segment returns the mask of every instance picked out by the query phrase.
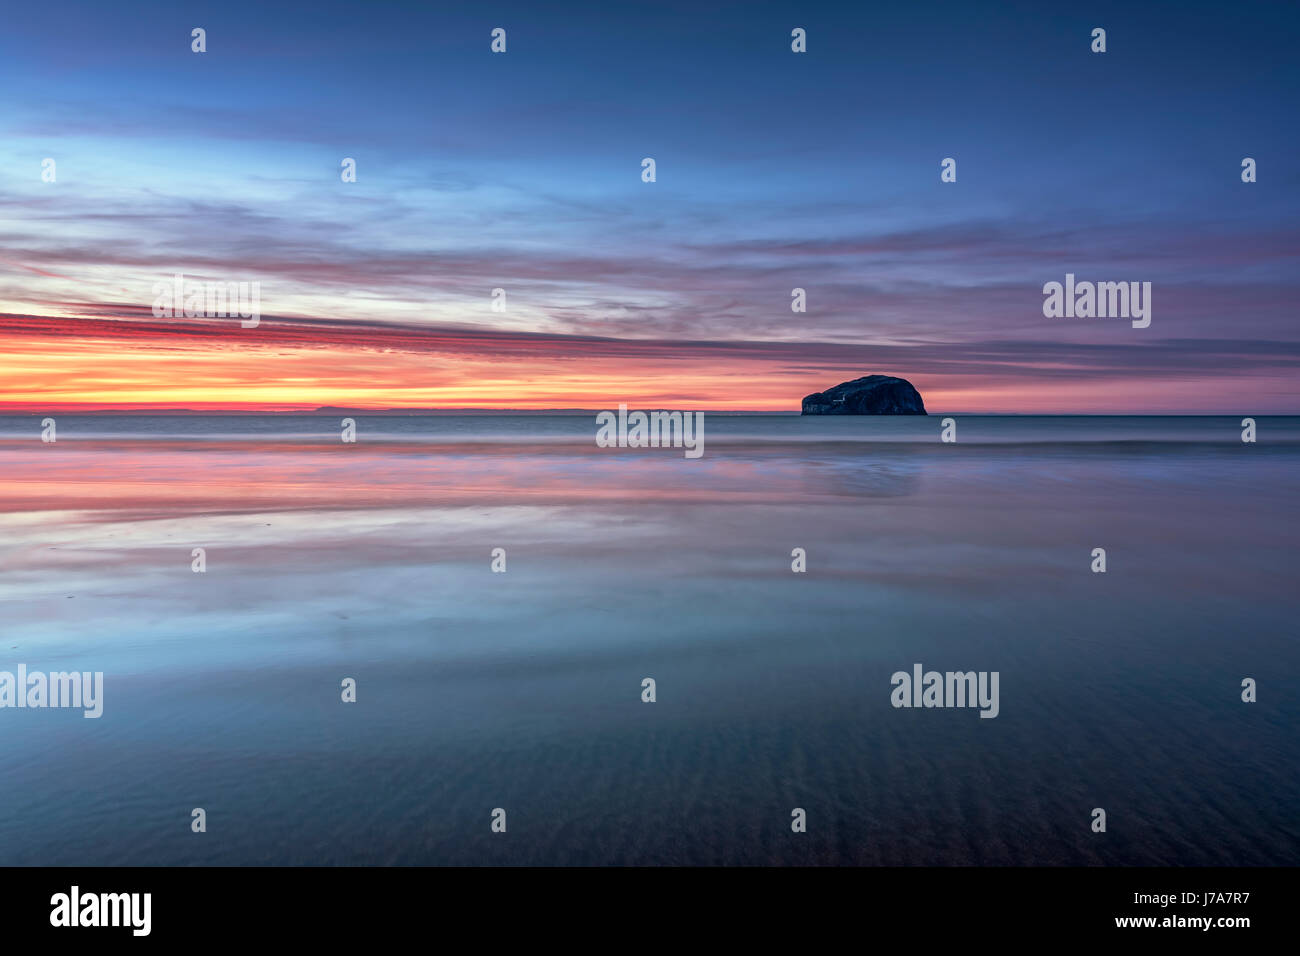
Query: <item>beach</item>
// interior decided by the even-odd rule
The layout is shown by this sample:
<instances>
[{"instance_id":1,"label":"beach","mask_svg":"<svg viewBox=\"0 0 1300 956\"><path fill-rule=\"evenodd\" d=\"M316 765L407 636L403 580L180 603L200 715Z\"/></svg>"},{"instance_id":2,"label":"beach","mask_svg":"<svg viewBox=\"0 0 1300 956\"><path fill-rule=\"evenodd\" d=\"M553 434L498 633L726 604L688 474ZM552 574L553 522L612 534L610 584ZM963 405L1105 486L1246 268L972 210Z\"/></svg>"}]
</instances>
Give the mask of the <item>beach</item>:
<instances>
[{"instance_id":1,"label":"beach","mask_svg":"<svg viewBox=\"0 0 1300 956\"><path fill-rule=\"evenodd\" d=\"M0 416L0 669L103 672L103 715L91 721L74 709L1 711L0 865L471 864L1280 865L1300 855L1300 746L1295 699L1300 418L1258 416L1259 441L1242 443L1240 417L957 416L957 442L939 442L941 413L906 419L706 414L705 450L597 448L594 416L354 416L357 442L340 442L340 415L58 415L58 442L40 442L40 416ZM1000 673L1000 709L993 720L973 709L892 707L891 674L924 668ZM1258 681L1258 702L1242 702L1242 679ZM207 833L191 832L192 809L205 809ZM793 809L806 810L807 833L791 831ZM491 831L493 809L507 811L506 833ZM1105 808L1107 831L1092 832L1092 810ZM340 699L344 679L356 680L356 703ZM1095 548L1106 550L1106 573L1093 572ZM655 702L642 701L643 679L655 680Z\"/></svg>"}]
</instances>

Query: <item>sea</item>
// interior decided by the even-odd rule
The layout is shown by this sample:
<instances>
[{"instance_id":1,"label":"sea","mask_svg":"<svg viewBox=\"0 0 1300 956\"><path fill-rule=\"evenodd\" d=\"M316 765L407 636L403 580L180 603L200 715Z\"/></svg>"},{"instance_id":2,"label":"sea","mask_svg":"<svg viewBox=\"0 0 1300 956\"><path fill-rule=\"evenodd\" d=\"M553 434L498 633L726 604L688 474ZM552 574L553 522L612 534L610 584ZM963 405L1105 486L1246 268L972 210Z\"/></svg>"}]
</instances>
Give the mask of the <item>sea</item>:
<instances>
[{"instance_id":1,"label":"sea","mask_svg":"<svg viewBox=\"0 0 1300 956\"><path fill-rule=\"evenodd\" d=\"M813 417L705 412L702 457L674 448L598 447L596 414L403 415L342 412L306 415L56 415L52 442L42 415L0 415L0 672L103 673L100 717L72 708L0 706L0 865L891 865L1293 865L1300 862L1300 587L1300 417L1255 416L1251 442L1241 416L1019 416ZM922 671L998 674L996 717L970 706L897 706L896 675Z\"/></svg>"}]
</instances>

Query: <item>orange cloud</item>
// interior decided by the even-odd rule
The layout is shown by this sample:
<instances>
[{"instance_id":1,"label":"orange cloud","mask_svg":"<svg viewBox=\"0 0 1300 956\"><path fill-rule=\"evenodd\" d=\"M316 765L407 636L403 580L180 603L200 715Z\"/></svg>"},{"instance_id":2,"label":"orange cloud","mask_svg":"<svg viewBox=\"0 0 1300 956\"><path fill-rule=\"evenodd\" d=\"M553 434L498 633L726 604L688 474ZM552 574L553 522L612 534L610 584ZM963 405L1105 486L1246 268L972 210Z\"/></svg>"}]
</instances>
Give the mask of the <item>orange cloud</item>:
<instances>
[{"instance_id":1,"label":"orange cloud","mask_svg":"<svg viewBox=\"0 0 1300 956\"><path fill-rule=\"evenodd\" d=\"M876 372L903 375L918 387L931 411L1152 413L1250 410L1259 414L1293 411L1300 350L1285 343L1172 340L1148 344L1012 342L873 344L822 342L650 340L362 321L264 317L257 329L242 329L237 319L156 319L140 309L98 306L89 317L0 316L0 409L68 410L109 407L220 409L308 409L317 407L530 409L632 406L722 410L798 411L802 396L849 378Z\"/></svg>"}]
</instances>

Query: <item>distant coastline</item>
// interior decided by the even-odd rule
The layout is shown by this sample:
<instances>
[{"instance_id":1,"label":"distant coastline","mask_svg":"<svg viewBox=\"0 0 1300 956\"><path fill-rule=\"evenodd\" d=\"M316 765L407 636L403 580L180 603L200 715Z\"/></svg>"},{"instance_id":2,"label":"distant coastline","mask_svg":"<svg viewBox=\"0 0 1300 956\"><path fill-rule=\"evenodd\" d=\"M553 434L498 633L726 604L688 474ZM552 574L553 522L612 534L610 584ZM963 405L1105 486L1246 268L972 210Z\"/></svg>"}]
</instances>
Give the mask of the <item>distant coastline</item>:
<instances>
[{"instance_id":1,"label":"distant coastline","mask_svg":"<svg viewBox=\"0 0 1300 956\"><path fill-rule=\"evenodd\" d=\"M102 407L92 408L68 407L53 403L45 405L0 406L0 416L66 415L105 416L209 416L242 417L311 416L327 417L340 415L401 417L468 416L496 417L501 416L595 416L602 409L570 408L525 409L497 408L375 408L332 406L309 408L211 408ZM1142 417L1159 418L1220 417L1229 418L1246 416L1268 418L1300 416L1300 411L1200 410L1176 412L1120 411L1088 412L1046 411L1004 412L946 409L931 413L930 417L946 415L1017 418L1047 417L1058 418L1107 418ZM714 416L765 416L802 417L799 409L754 410L714 409L706 408L690 408Z\"/></svg>"}]
</instances>

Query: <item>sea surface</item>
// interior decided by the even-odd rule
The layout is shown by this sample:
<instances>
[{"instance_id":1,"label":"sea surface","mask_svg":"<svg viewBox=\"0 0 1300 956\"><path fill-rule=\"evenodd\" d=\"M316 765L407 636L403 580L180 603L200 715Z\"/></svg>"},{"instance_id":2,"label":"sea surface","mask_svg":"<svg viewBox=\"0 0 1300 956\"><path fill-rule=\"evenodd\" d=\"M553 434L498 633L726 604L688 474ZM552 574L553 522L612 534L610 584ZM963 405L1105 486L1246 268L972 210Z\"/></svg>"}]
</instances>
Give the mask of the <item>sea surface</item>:
<instances>
[{"instance_id":1,"label":"sea surface","mask_svg":"<svg viewBox=\"0 0 1300 956\"><path fill-rule=\"evenodd\" d=\"M0 709L0 865L473 864L1263 865L1300 863L1300 586L1300 418L1257 416L1258 441L1243 444L1241 417L955 416L957 442L940 442L942 413L901 419L706 414L703 458L672 448L597 448L591 415L57 415L57 442L41 442L42 416L0 416L0 670L104 672L103 717L87 720L79 710ZM891 676L920 662L926 670L999 672L999 716L968 708L894 708ZM356 443L340 441L343 416L356 418ZM193 809L205 809L207 832L191 832ZM345 677L356 680L356 703L340 700ZM1242 702L1244 678L1257 681L1257 702ZM806 811L807 832L791 831L793 809ZM492 832L494 809L506 811L506 833ZM1106 810L1106 832L1092 831L1094 808ZM1095 548L1106 550L1106 573L1093 573ZM642 702L643 679L655 680L656 701ZM194 548L205 549L206 571L192 571ZM806 553L806 572L792 572L795 548ZM493 549L504 549L505 573L493 572Z\"/></svg>"}]
</instances>

